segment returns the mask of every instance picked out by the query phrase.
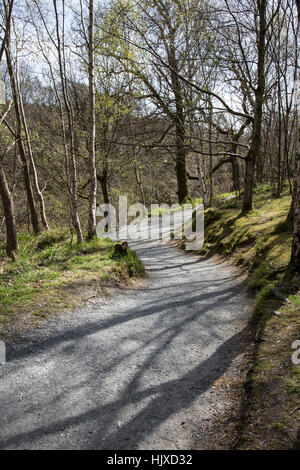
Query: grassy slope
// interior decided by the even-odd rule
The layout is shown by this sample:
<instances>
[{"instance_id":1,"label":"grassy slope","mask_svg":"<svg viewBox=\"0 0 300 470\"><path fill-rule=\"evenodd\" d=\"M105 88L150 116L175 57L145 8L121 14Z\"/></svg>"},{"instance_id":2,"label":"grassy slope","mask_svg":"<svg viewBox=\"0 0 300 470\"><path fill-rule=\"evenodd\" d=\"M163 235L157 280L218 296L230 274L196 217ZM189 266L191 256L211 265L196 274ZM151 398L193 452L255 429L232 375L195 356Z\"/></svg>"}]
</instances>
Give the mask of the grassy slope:
<instances>
[{"instance_id":1,"label":"grassy slope","mask_svg":"<svg viewBox=\"0 0 300 470\"><path fill-rule=\"evenodd\" d=\"M292 364L291 357L293 351L291 345L295 339L300 339L300 303L299 280L287 283L284 279L284 273L290 257L291 235L284 222L290 205L290 196L286 193L279 199L274 199L266 186L256 188L254 200L254 210L246 216L240 217L240 208L235 206L235 200L222 201L222 197L215 201L218 207L207 209L205 216L205 244L199 253L209 255L215 253L232 256L236 264L247 267L249 274L249 285L257 292L254 319L256 328L255 349L253 365L248 375L241 439L237 447L244 449L285 449L292 448L297 438L300 412L299 406L300 388L300 367ZM274 295L274 288L288 297L290 303L279 300Z\"/></svg>"},{"instance_id":2,"label":"grassy slope","mask_svg":"<svg viewBox=\"0 0 300 470\"><path fill-rule=\"evenodd\" d=\"M141 276L145 273L143 266L133 251L129 250L128 255L118 258L113 257L114 243L109 240L95 239L89 242L84 242L82 246L71 243L68 232L61 230L53 230L35 237L27 234L19 237L19 254L13 262L4 257L4 246L1 246L0 269L0 338L6 336L8 332L18 324L24 326L38 323L40 318L69 309L76 306L85 299L99 292L104 292L106 286L131 277Z\"/></svg>"}]
</instances>

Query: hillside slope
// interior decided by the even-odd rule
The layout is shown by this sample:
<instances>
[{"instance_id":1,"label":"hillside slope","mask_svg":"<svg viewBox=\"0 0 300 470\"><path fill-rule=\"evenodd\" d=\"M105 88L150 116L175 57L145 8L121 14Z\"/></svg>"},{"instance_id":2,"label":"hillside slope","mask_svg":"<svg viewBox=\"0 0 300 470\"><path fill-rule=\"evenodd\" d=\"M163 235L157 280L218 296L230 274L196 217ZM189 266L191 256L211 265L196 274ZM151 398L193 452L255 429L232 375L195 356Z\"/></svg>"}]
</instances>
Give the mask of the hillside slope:
<instances>
[{"instance_id":1,"label":"hillside slope","mask_svg":"<svg viewBox=\"0 0 300 470\"><path fill-rule=\"evenodd\" d=\"M256 305L254 313L254 321L256 334L254 339L255 343L253 363L248 375L246 387L246 397L241 425L241 438L237 444L238 449L290 449L296 446L299 421L300 375L300 368L292 362L292 345L295 340L300 338L300 299L299 280L286 281L285 276L287 266L289 262L292 235L285 221L290 205L290 197L287 191L279 198L274 199L268 186L260 186L255 189L254 210L245 216L240 215L240 203L226 196L219 196L215 201L215 207L208 209L205 214L205 243L199 254L209 256L216 253L231 257L234 262L248 271L248 282L250 287L256 291Z\"/></svg>"}]
</instances>

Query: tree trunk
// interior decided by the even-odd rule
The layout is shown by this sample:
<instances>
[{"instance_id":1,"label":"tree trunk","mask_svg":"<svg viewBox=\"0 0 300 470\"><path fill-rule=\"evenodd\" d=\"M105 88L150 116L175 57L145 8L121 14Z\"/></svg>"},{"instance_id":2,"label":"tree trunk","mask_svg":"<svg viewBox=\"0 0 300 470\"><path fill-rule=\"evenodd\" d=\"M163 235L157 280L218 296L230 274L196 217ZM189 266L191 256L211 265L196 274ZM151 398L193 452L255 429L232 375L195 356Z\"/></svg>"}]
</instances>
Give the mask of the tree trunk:
<instances>
[{"instance_id":1,"label":"tree trunk","mask_svg":"<svg viewBox=\"0 0 300 470\"><path fill-rule=\"evenodd\" d=\"M27 159L23 140L22 135L22 123L17 89L14 71L11 60L10 49L10 35L8 35L8 41L6 49L6 53L7 65L10 78L17 123L15 138L17 139L20 156L22 164L25 186L30 211L31 219L31 223L35 234L40 233L40 227L34 199Z\"/></svg>"},{"instance_id":2,"label":"tree trunk","mask_svg":"<svg viewBox=\"0 0 300 470\"><path fill-rule=\"evenodd\" d=\"M201 166L200 158L201 157L197 156L197 167L198 177L201 189L202 196L203 202L204 207L207 208L208 206L208 200L207 195L206 186Z\"/></svg>"},{"instance_id":3,"label":"tree trunk","mask_svg":"<svg viewBox=\"0 0 300 470\"><path fill-rule=\"evenodd\" d=\"M15 221L14 210L14 206L13 202L8 186L5 174L3 167L2 162L0 162L0 194L2 202L5 217L6 229L7 242L6 247L6 251L8 256L12 256L18 249L17 234Z\"/></svg>"},{"instance_id":4,"label":"tree trunk","mask_svg":"<svg viewBox=\"0 0 300 470\"><path fill-rule=\"evenodd\" d=\"M294 224L292 246L291 255L291 259L290 263L293 273L300 273L300 135L299 114L299 110L300 109L296 109L297 113L297 121L298 143L298 148L296 154L296 169L294 179L293 201L294 209ZM300 0L296 0L297 7L298 11L298 17L297 36L299 39L300 23ZM299 83L300 78L300 74L298 70L296 77ZM298 108L299 105L297 101L296 106Z\"/></svg>"},{"instance_id":5,"label":"tree trunk","mask_svg":"<svg viewBox=\"0 0 300 470\"><path fill-rule=\"evenodd\" d=\"M257 156L256 163L256 182L262 184L263 182L263 158L262 152L259 152Z\"/></svg>"},{"instance_id":6,"label":"tree trunk","mask_svg":"<svg viewBox=\"0 0 300 470\"><path fill-rule=\"evenodd\" d=\"M251 157L246 159L245 164L245 173L244 192L242 208L242 212L245 213L253 209L253 185L254 169L255 161L252 155Z\"/></svg>"},{"instance_id":7,"label":"tree trunk","mask_svg":"<svg viewBox=\"0 0 300 470\"><path fill-rule=\"evenodd\" d=\"M89 209L88 234L88 239L92 239L96 234L96 205L97 181L95 163L95 90L94 67L94 4L93 0L89 0L89 35L88 46L89 68L89 141L89 166L90 186Z\"/></svg>"},{"instance_id":8,"label":"tree trunk","mask_svg":"<svg viewBox=\"0 0 300 470\"><path fill-rule=\"evenodd\" d=\"M176 50L175 50L173 33L170 33L170 44L169 63L172 69L171 72L172 90L174 94L176 111L174 119L176 138L176 164L175 168L176 170L178 193L177 191L179 204L182 204L188 200L189 195L188 190L186 166L185 128L185 123L183 99L180 81L177 74L178 68L176 57Z\"/></svg>"},{"instance_id":9,"label":"tree trunk","mask_svg":"<svg viewBox=\"0 0 300 470\"><path fill-rule=\"evenodd\" d=\"M294 202L294 227L292 245L291 262L294 272L300 273L300 152L298 152L297 157L297 161L296 174L294 180L294 193L295 197Z\"/></svg>"},{"instance_id":10,"label":"tree trunk","mask_svg":"<svg viewBox=\"0 0 300 470\"><path fill-rule=\"evenodd\" d=\"M213 194L213 165L212 146L211 142L212 138L212 114L213 110L211 102L209 104L209 126L208 130L209 150L209 200L209 206L213 205L212 204Z\"/></svg>"},{"instance_id":11,"label":"tree trunk","mask_svg":"<svg viewBox=\"0 0 300 470\"><path fill-rule=\"evenodd\" d=\"M14 0L8 0L7 2L3 2L4 10L4 15L5 19L2 25L1 26L1 30L2 34L4 31L4 36L1 43L0 50L0 64L2 61L6 46L9 41L10 30L11 26L12 13L14 4Z\"/></svg>"},{"instance_id":12,"label":"tree trunk","mask_svg":"<svg viewBox=\"0 0 300 470\"><path fill-rule=\"evenodd\" d=\"M57 7L57 1L53 0L53 4L55 13L56 29L56 38L57 42L56 46L58 55L59 69L63 99L67 113L70 148L70 159L71 179L71 183L70 187L71 191L72 218L77 237L77 241L80 245L83 241L83 236L78 211L77 184L77 170L75 150L74 115L72 105L69 98L67 84L67 80L65 66L65 57L64 50L65 46L64 39L64 33L65 29L64 24L65 19L64 2L62 6L63 8L62 18L63 24L62 31L63 29L62 40L60 35L59 18Z\"/></svg>"},{"instance_id":13,"label":"tree trunk","mask_svg":"<svg viewBox=\"0 0 300 470\"><path fill-rule=\"evenodd\" d=\"M101 187L103 198L105 204L109 204L108 186L108 175L106 170L104 168L102 175L97 174L97 179L99 182Z\"/></svg>"},{"instance_id":14,"label":"tree trunk","mask_svg":"<svg viewBox=\"0 0 300 470\"><path fill-rule=\"evenodd\" d=\"M265 88L265 58L266 48L265 44L266 40L266 0L261 0L258 4L259 20L258 43L257 82L257 86L255 90L255 105L253 121L253 131L252 131L250 147L246 160L245 189L242 207L242 213L245 213L253 209L253 180L255 164L260 151L261 151L261 138L262 116Z\"/></svg>"},{"instance_id":15,"label":"tree trunk","mask_svg":"<svg viewBox=\"0 0 300 470\"><path fill-rule=\"evenodd\" d=\"M44 198L39 186L38 177L32 151L30 138L25 115L22 98L21 94L19 93L20 110L24 129L27 143L27 146L30 163L33 179L35 191L40 205L40 209L41 219L44 227L47 232L49 228L46 216ZM18 85L18 78L17 83Z\"/></svg>"},{"instance_id":16,"label":"tree trunk","mask_svg":"<svg viewBox=\"0 0 300 470\"><path fill-rule=\"evenodd\" d=\"M232 187L232 191L239 192L240 190L240 176L239 165L237 159L234 157L231 158L232 172L232 180L233 184Z\"/></svg>"},{"instance_id":17,"label":"tree trunk","mask_svg":"<svg viewBox=\"0 0 300 470\"><path fill-rule=\"evenodd\" d=\"M296 193L296 189L295 178L293 187L291 204L289 210L288 214L285 221L286 224L289 228L291 230L293 229L294 221L294 212Z\"/></svg>"},{"instance_id":18,"label":"tree trunk","mask_svg":"<svg viewBox=\"0 0 300 470\"><path fill-rule=\"evenodd\" d=\"M142 204L145 205L145 200L143 186L141 178L139 171L139 170L136 158L134 160L134 166L136 181L139 189L141 201Z\"/></svg>"},{"instance_id":19,"label":"tree trunk","mask_svg":"<svg viewBox=\"0 0 300 470\"><path fill-rule=\"evenodd\" d=\"M178 193L177 191L179 204L182 204L187 201L188 197L187 175L186 172L186 155L184 141L184 132L182 133L181 125L176 129L177 131L176 142L177 146L176 163L176 173L177 179Z\"/></svg>"}]
</instances>

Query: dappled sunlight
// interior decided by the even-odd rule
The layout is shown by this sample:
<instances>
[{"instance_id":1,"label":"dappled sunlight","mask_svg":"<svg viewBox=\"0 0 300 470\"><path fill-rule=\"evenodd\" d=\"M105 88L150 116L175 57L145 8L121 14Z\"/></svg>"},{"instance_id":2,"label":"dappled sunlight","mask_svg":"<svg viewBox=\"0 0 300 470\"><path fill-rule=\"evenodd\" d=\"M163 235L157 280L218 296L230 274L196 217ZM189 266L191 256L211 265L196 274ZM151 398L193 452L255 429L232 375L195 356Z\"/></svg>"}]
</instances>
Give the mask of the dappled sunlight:
<instances>
[{"instance_id":1,"label":"dappled sunlight","mask_svg":"<svg viewBox=\"0 0 300 470\"><path fill-rule=\"evenodd\" d=\"M35 347L30 345L10 352L9 366L4 373L10 386L8 399L23 393L12 413L6 416L7 421L1 447L10 448L18 444L42 447L44 442L56 449L63 443L64 448L135 448L151 446L158 448L158 442L166 432L165 427L177 427L182 415L187 412L201 420L203 402L201 397L228 368L235 357L243 352L246 344L246 331L239 333L248 320L249 307L247 303L237 310L237 306L244 297L243 282L235 271L221 264L208 262L160 243L152 246L149 282L143 288L112 300L106 305L90 310L83 316L78 312L69 326L70 318L63 329L54 330L49 338L41 338ZM188 448L197 426L192 423L190 430L179 433L169 430L169 440L164 440L166 446ZM13 378L22 371L22 378L33 376L34 380L23 384ZM144 242L134 243L136 249L143 259ZM160 264L168 263L172 276L164 274L169 270L159 269ZM22 420L26 422L26 433L21 427ZM46 418L48 426L41 424ZM29 396L33 397L29 406Z\"/></svg>"}]
</instances>

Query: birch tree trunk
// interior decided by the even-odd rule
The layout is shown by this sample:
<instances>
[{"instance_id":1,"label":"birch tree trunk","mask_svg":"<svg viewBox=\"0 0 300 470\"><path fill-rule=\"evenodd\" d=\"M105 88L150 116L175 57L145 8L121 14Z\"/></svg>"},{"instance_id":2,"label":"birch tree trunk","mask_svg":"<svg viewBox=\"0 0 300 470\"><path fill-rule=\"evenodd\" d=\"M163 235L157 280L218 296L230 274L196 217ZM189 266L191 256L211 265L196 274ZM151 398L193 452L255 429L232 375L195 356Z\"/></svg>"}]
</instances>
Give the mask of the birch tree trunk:
<instances>
[{"instance_id":1,"label":"birch tree trunk","mask_svg":"<svg viewBox=\"0 0 300 470\"><path fill-rule=\"evenodd\" d=\"M57 1L53 0L53 4L55 13L56 27L56 37L57 43L55 46L57 50L59 69L63 99L67 115L70 147L71 193L72 214L73 224L76 231L77 241L80 245L83 241L83 238L80 220L78 210L77 185L77 170L74 137L74 115L72 105L69 98L65 66L65 58L64 27L65 14L64 9L64 1L63 4L63 16L62 14L63 27L62 40L61 37L59 27L59 17L57 7Z\"/></svg>"},{"instance_id":2,"label":"birch tree trunk","mask_svg":"<svg viewBox=\"0 0 300 470\"><path fill-rule=\"evenodd\" d=\"M88 238L91 239L96 235L96 205L97 183L97 179L95 163L95 79L94 74L95 70L94 57L94 0L89 0L89 17L88 40L89 73L89 169L90 185L89 208L88 234Z\"/></svg>"},{"instance_id":3,"label":"birch tree trunk","mask_svg":"<svg viewBox=\"0 0 300 470\"><path fill-rule=\"evenodd\" d=\"M209 206L208 201L206 189L206 186L202 170L201 165L200 156L197 156L197 167L198 177L200 185L204 208L206 208Z\"/></svg>"},{"instance_id":4,"label":"birch tree trunk","mask_svg":"<svg viewBox=\"0 0 300 470\"><path fill-rule=\"evenodd\" d=\"M14 212L14 207L13 200L10 193L6 178L5 171L4 173L2 158L0 160L0 193L4 214L5 215L6 233L7 240L6 247L6 251L8 256L12 256L18 249L17 235L15 219Z\"/></svg>"},{"instance_id":5,"label":"birch tree trunk","mask_svg":"<svg viewBox=\"0 0 300 470\"><path fill-rule=\"evenodd\" d=\"M41 232L40 228L38 216L36 209L33 193L30 176L29 168L22 135L22 122L17 88L15 74L13 67L11 58L10 43L10 33L8 33L8 37L7 41L6 52L7 65L12 89L13 99L15 109L17 125L14 135L17 141L21 160L25 185L30 212L31 222L35 234Z\"/></svg>"},{"instance_id":6,"label":"birch tree trunk","mask_svg":"<svg viewBox=\"0 0 300 470\"><path fill-rule=\"evenodd\" d=\"M40 211L42 223L46 231L48 231L49 227L46 216L44 198L39 186L38 177L33 155L31 146L31 142L27 124L26 116L24 110L23 102L22 97L20 90L18 90L21 116L24 130L26 138L28 154L33 180L35 190L39 203L40 207ZM19 89L18 81L18 77L16 75L16 80L18 89Z\"/></svg>"}]
</instances>

